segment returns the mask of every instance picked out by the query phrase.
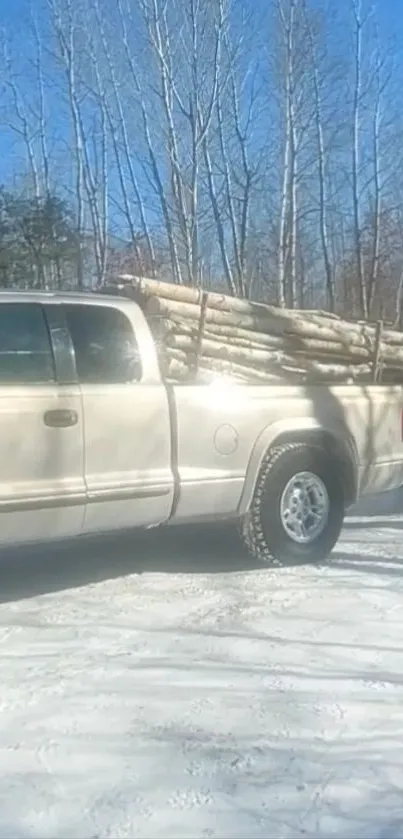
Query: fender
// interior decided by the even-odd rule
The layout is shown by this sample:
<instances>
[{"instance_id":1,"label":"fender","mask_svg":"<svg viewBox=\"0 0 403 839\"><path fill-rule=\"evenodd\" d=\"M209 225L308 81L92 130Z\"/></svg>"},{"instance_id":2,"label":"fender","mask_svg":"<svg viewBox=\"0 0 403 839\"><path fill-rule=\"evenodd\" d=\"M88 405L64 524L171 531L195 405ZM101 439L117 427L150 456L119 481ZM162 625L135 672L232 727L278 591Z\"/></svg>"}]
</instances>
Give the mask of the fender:
<instances>
[{"instance_id":1,"label":"fender","mask_svg":"<svg viewBox=\"0 0 403 839\"><path fill-rule=\"evenodd\" d=\"M319 435L329 443L329 448L334 451L341 463L347 490L348 503L355 501L357 493L358 459L355 443L347 426L337 420L334 427L330 428L320 423L317 419L308 417L296 417L277 421L265 427L257 438L253 447L247 468L244 485L241 496L238 511L241 516L247 512L251 504L257 478L267 451L275 445L287 442L295 442Z\"/></svg>"}]
</instances>

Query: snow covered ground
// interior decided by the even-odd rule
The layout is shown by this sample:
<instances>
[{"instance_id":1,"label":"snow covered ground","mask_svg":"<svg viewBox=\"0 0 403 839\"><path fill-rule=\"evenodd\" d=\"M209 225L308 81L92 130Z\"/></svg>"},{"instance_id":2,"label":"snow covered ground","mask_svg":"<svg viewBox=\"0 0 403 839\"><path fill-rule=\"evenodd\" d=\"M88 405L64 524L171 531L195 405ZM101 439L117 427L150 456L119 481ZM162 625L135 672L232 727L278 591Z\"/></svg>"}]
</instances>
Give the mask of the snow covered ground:
<instances>
[{"instance_id":1,"label":"snow covered ground","mask_svg":"<svg viewBox=\"0 0 403 839\"><path fill-rule=\"evenodd\" d=\"M403 533L403 497L391 496L362 508L346 522L345 532L330 562L321 567L300 567L272 572L247 566L232 538L223 531L189 533L176 531L87 545L78 552L68 548L10 558L0 566L0 837L51 837L177 839L229 838L360 837L367 839L400 839L403 835Z\"/></svg>"}]
</instances>

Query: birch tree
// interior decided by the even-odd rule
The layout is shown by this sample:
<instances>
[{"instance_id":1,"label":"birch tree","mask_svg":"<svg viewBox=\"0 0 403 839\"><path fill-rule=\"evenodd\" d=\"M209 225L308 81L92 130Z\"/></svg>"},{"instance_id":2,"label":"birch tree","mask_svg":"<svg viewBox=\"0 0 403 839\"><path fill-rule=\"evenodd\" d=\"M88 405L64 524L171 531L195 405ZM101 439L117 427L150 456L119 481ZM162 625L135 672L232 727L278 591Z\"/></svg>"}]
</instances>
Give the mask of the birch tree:
<instances>
[{"instance_id":1,"label":"birch tree","mask_svg":"<svg viewBox=\"0 0 403 839\"><path fill-rule=\"evenodd\" d=\"M361 314L364 318L368 318L368 298L365 277L362 242L361 211L360 177L361 165L360 138L362 95L362 37L364 22L362 0L352 0L354 23L354 72L353 105L352 160L352 191L354 236L355 256Z\"/></svg>"},{"instance_id":2,"label":"birch tree","mask_svg":"<svg viewBox=\"0 0 403 839\"><path fill-rule=\"evenodd\" d=\"M128 72L128 77L132 86L139 112L140 122L148 160L148 166L149 180L152 190L156 196L160 209L166 233L173 282L182 283L182 272L178 250L177 235L164 174L164 168L162 164L158 147L165 139L164 135L155 130L150 101L155 107L156 100L160 105L160 91L150 91L149 86L141 76L137 53L132 47L129 32L135 30L137 25L133 18L132 7L129 0L117 0L119 33L122 39L124 56ZM154 93L147 102L146 97L147 91Z\"/></svg>"},{"instance_id":3,"label":"birch tree","mask_svg":"<svg viewBox=\"0 0 403 839\"><path fill-rule=\"evenodd\" d=\"M168 5L166 0L140 0L150 50L157 76L157 91L164 123L164 132L167 161L169 167L170 205L181 248L183 268L187 282L196 283L200 280L201 257L200 252L200 225L203 212L200 205L201 185L201 167L205 142L210 131L217 97L223 40L227 19L227 0L186 0L182 3L172 2Z\"/></svg>"},{"instance_id":4,"label":"birch tree","mask_svg":"<svg viewBox=\"0 0 403 839\"><path fill-rule=\"evenodd\" d=\"M316 40L311 17L305 1L304 4L304 18L306 29L308 52L312 77L314 123L316 139L318 188L319 196L319 229L325 275L327 304L331 312L335 311L335 295L331 251L329 240L328 211L328 197L327 180L328 176L327 165L327 152L324 133L323 102L323 80L321 76Z\"/></svg>"},{"instance_id":5,"label":"birch tree","mask_svg":"<svg viewBox=\"0 0 403 839\"><path fill-rule=\"evenodd\" d=\"M75 178L76 223L78 247L77 262L77 282L79 290L84 288L85 281L84 270L84 258L82 244L85 232L85 207L84 160L83 139L80 124L80 116L78 106L78 101L75 30L76 25L71 6L68 0L65 8L62 4L65 0L48 0L48 5L59 51L59 55L66 79L68 100L73 131L74 145L72 156L74 162ZM67 13L65 18L64 11Z\"/></svg>"},{"instance_id":6,"label":"birch tree","mask_svg":"<svg viewBox=\"0 0 403 839\"><path fill-rule=\"evenodd\" d=\"M298 307L301 301L301 289L299 285L299 272L303 265L299 224L303 214L301 206L301 183L306 174L310 156L312 115L309 52L308 40L304 10L304 0L276 0L277 18L277 30L279 34L278 67L280 74L280 118L283 135L283 151L281 177L277 269L278 302L280 306Z\"/></svg>"}]
</instances>

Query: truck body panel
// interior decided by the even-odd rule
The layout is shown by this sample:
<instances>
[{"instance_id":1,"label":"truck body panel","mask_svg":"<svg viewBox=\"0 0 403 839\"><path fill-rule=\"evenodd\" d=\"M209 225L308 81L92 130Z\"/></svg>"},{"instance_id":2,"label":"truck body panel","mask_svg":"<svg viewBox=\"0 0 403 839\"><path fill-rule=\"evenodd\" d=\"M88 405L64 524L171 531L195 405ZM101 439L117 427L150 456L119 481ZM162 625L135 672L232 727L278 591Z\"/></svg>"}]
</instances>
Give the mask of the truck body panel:
<instances>
[{"instance_id":1,"label":"truck body panel","mask_svg":"<svg viewBox=\"0 0 403 839\"><path fill-rule=\"evenodd\" d=\"M199 514L202 518L214 512L221 516L245 512L250 502L258 472L265 453L276 441L288 438L299 439L325 432L335 441L337 451L344 450L345 456L350 458L357 475L355 496L394 488L403 484L403 445L401 431L401 419L403 408L403 389L398 387L378 386L365 387L348 385L330 387L318 387L227 385L220 382L216 386L174 386L177 415L178 445L178 466L181 488L181 496L176 515L182 520Z\"/></svg>"},{"instance_id":2,"label":"truck body panel","mask_svg":"<svg viewBox=\"0 0 403 839\"><path fill-rule=\"evenodd\" d=\"M0 384L0 544L115 530L121 528L239 517L248 512L261 466L268 451L280 441L323 440L337 464L348 472L351 485L346 496L350 502L360 495L394 488L403 485L403 446L402 437L403 387L342 385L338 386L250 385L233 384L220 376L212 385L198 384L170 385L161 378L157 350L144 314L134 301L106 296L7 292L0 295L0 305L39 305L48 321L56 372L54 381L32 385ZM130 357L131 370L138 371L119 382L92 381L81 374L77 361L80 341L91 346L97 360L96 338L90 341L85 325L100 310L108 318L112 312L124 325L132 351L136 346L137 359ZM63 420L74 415L74 422L49 427L43 418L54 411ZM79 324L81 315L83 324L74 336L73 323ZM63 362L62 343L70 361Z\"/></svg>"}]
</instances>

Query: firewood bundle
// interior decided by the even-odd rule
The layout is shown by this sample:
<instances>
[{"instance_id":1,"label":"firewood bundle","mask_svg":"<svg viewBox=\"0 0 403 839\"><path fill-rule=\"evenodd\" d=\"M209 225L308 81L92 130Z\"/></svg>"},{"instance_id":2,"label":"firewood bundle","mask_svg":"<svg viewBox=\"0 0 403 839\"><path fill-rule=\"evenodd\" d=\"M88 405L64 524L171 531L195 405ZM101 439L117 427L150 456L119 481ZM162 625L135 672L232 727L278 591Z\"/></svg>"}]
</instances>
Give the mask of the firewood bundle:
<instances>
[{"instance_id":1,"label":"firewood bundle","mask_svg":"<svg viewBox=\"0 0 403 839\"><path fill-rule=\"evenodd\" d=\"M210 381L221 373L243 383L375 383L403 383L403 333L383 327L383 323L372 324L346 321L335 315L321 311L289 310L188 287L124 275L116 281L122 291L138 301L146 315L158 346L163 373L172 381Z\"/></svg>"}]
</instances>

